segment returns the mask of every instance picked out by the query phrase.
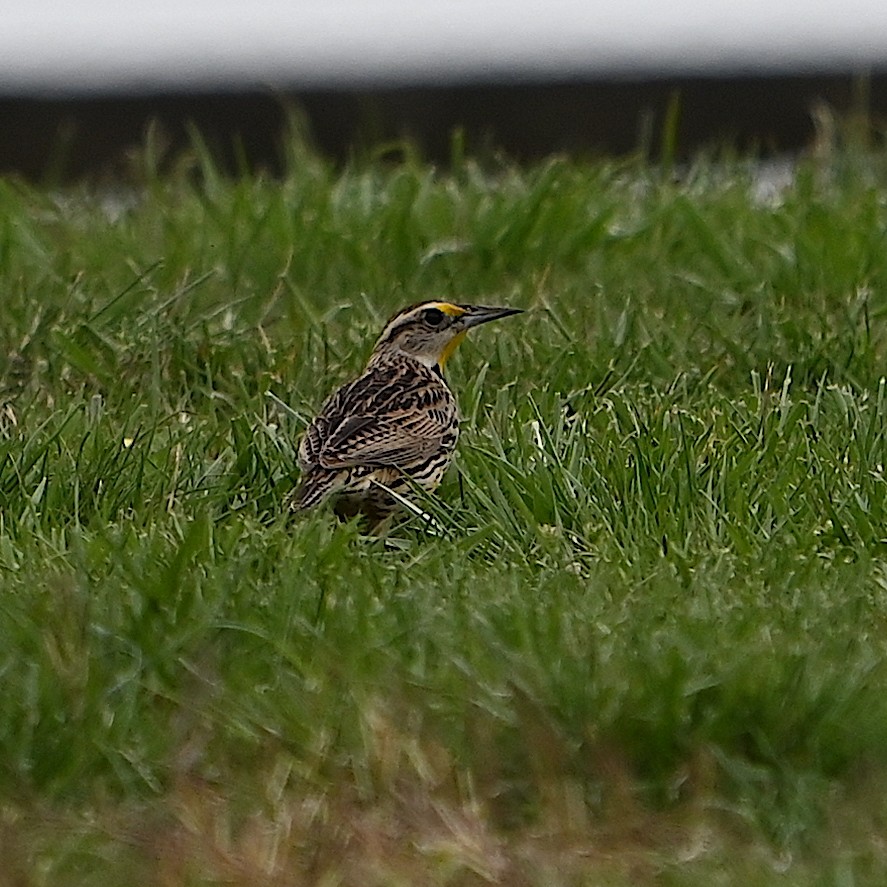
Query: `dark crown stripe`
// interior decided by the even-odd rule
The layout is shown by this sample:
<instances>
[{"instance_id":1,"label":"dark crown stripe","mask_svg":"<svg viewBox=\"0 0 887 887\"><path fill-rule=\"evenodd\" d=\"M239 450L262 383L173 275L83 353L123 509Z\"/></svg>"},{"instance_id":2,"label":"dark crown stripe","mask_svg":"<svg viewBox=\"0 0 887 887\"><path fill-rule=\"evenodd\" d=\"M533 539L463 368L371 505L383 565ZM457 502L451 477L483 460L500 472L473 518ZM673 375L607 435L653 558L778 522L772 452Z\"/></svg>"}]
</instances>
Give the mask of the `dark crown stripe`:
<instances>
[{"instance_id":1,"label":"dark crown stripe","mask_svg":"<svg viewBox=\"0 0 887 887\"><path fill-rule=\"evenodd\" d=\"M390 318L383 330L376 344L377 348L393 339L397 332L414 321L416 318L416 311L429 302L420 302L412 305L398 312Z\"/></svg>"}]
</instances>

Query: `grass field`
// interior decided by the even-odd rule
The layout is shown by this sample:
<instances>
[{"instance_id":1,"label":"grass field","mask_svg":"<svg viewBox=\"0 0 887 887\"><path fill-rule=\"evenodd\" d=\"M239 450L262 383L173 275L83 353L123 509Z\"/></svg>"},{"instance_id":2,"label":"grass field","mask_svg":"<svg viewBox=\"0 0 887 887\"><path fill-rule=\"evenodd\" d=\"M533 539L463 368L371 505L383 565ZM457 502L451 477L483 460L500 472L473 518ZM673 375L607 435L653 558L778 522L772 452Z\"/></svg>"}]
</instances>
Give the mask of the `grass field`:
<instances>
[{"instance_id":1,"label":"grass field","mask_svg":"<svg viewBox=\"0 0 887 887\"><path fill-rule=\"evenodd\" d=\"M676 176L642 163L552 161L531 169L458 160L444 173L410 159L333 170L293 140L286 178L220 178L199 149L162 172L152 144L132 163L130 188L51 191L0 180L1 407L0 422L0 848L7 885L542 885L883 884L887 878L887 295L887 161L852 151L806 162L780 195L758 196L751 163L700 161ZM455 473L424 507L437 517L436 535L416 520L377 540L320 512L293 522L280 505L297 476L294 454L299 432L328 392L360 368L387 314L425 296L524 307L527 313L478 330L448 367L465 418Z\"/></svg>"}]
</instances>

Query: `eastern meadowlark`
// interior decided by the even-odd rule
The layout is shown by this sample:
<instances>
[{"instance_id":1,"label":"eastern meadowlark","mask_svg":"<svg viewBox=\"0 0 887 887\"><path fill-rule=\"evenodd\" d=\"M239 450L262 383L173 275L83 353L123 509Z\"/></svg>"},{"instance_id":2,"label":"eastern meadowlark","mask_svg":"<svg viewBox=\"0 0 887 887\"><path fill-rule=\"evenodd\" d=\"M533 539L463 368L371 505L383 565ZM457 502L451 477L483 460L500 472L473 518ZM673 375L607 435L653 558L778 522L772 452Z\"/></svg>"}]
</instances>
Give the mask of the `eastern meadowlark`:
<instances>
[{"instance_id":1,"label":"eastern meadowlark","mask_svg":"<svg viewBox=\"0 0 887 887\"><path fill-rule=\"evenodd\" d=\"M291 510L306 510L332 498L338 515L344 518L364 514L374 528L397 509L396 496L408 493L411 482L430 492L438 486L451 460L460 429L456 401L443 376L443 367L471 327L521 312L517 309L428 301L405 307L389 320L378 339L363 374L330 395L300 442L298 461L302 472L301 482L288 498Z\"/></svg>"}]
</instances>

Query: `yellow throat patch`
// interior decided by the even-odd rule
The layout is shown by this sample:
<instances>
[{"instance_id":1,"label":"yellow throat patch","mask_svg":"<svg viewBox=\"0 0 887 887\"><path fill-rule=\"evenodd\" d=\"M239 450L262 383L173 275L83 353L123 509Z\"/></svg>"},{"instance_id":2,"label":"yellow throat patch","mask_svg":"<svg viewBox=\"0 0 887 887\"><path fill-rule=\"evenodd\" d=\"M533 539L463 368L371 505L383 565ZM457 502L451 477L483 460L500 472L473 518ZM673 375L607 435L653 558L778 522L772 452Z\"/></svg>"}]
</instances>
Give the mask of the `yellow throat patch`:
<instances>
[{"instance_id":1,"label":"yellow throat patch","mask_svg":"<svg viewBox=\"0 0 887 887\"><path fill-rule=\"evenodd\" d=\"M442 369L467 334L467 330L463 330L451 339L443 349L438 359L438 364Z\"/></svg>"}]
</instances>

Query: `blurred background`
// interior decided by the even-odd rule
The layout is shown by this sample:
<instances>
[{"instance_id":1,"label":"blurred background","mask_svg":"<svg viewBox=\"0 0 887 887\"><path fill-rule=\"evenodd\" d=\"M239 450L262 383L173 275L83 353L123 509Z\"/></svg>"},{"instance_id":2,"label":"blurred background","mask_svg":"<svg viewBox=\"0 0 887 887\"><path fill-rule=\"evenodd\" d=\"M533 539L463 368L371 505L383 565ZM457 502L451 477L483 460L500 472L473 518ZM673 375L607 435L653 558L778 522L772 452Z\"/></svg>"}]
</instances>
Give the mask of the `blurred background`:
<instances>
[{"instance_id":1,"label":"blurred background","mask_svg":"<svg viewBox=\"0 0 887 887\"><path fill-rule=\"evenodd\" d=\"M887 112L887 4L880 0L695 0L602 2L510 0L318 0L311 2L272 0L131 0L126 5L108 0L12 1L4 10L0 39L0 170L48 182L115 173L152 124L172 153L199 132L223 168L279 168L286 123L296 111L316 147L335 159L395 149L407 139L429 160L446 161L454 151L501 152L519 161L556 152L686 157L707 146L771 156L808 150L836 118L863 120L867 137L880 131Z\"/></svg>"}]
</instances>

